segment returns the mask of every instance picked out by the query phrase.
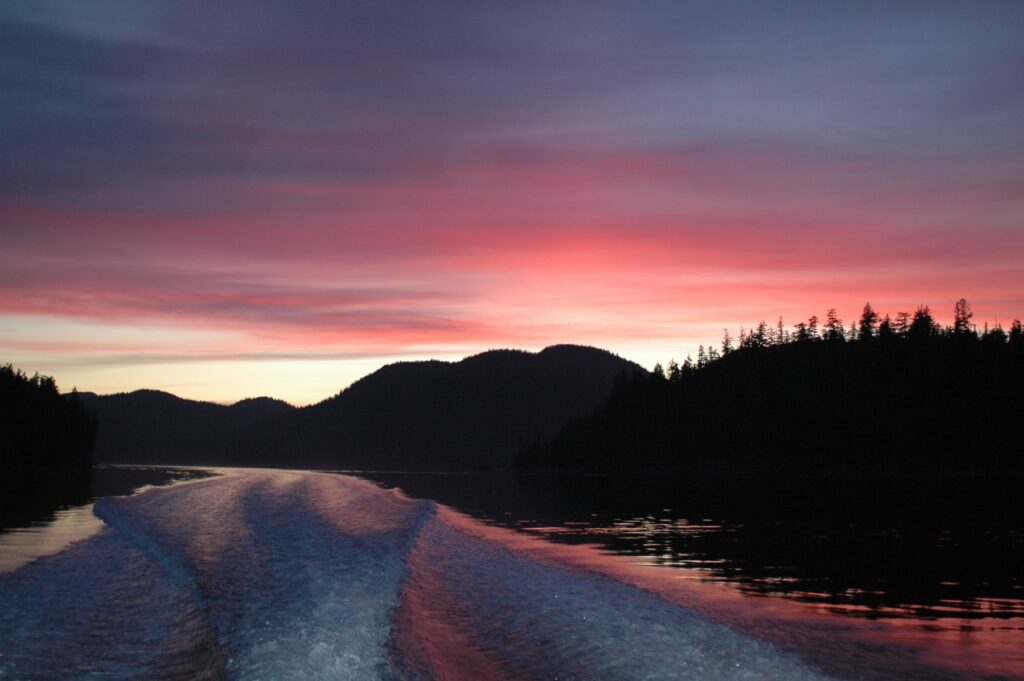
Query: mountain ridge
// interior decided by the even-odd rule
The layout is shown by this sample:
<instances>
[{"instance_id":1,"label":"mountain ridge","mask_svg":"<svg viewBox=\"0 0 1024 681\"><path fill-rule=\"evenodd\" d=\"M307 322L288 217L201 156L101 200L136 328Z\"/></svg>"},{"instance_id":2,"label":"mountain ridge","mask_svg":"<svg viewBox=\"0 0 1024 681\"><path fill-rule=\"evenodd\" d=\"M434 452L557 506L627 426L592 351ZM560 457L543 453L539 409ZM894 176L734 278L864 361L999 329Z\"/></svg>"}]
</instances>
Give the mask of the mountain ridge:
<instances>
[{"instance_id":1,"label":"mountain ridge","mask_svg":"<svg viewBox=\"0 0 1024 681\"><path fill-rule=\"evenodd\" d=\"M286 402L268 397L249 398L227 405L180 397L162 390L140 389L135 391L101 395L90 393L78 393L82 404L93 410L97 418L96 461L103 463L194 463L219 457L227 441L259 421L274 418L294 408Z\"/></svg>"},{"instance_id":2,"label":"mountain ridge","mask_svg":"<svg viewBox=\"0 0 1024 681\"><path fill-rule=\"evenodd\" d=\"M436 360L403 361L387 364L320 402L299 409L272 397L249 398L225 405L179 397L164 391L145 389L108 395L80 394L82 401L98 414L97 460L106 463L148 463L336 468L370 467L426 469L512 467L516 453L528 440L552 436L570 417L586 415L606 399L617 375L644 369L605 350L582 345L558 344L533 352L515 349L492 349L454 361Z\"/></svg>"},{"instance_id":3,"label":"mountain ridge","mask_svg":"<svg viewBox=\"0 0 1024 681\"><path fill-rule=\"evenodd\" d=\"M618 374L644 369L605 350L584 346L557 345L535 352L511 349L490 350L452 362L439 360L393 362L362 378L331 398L256 427L229 445L228 458L233 461L250 460L266 466L286 459L286 465L313 467L435 469L512 468L516 452L527 440L552 436L570 417L586 414L605 400Z\"/></svg>"}]
</instances>

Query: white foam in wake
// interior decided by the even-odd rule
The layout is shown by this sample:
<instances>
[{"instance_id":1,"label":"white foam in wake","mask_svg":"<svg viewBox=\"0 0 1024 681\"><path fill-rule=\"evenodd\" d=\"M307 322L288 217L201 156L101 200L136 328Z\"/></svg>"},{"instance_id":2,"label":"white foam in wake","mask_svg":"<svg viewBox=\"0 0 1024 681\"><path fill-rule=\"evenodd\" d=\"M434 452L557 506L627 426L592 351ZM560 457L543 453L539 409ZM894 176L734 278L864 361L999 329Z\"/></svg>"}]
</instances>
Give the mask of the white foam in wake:
<instances>
[{"instance_id":1,"label":"white foam in wake","mask_svg":"<svg viewBox=\"0 0 1024 681\"><path fill-rule=\"evenodd\" d=\"M235 471L216 478L97 502L96 513L110 526L91 539L0 578L0 678L57 678L416 679L547 678L570 679L820 679L824 676L794 656L612 576L543 560L470 530L451 513L346 476L281 471Z\"/></svg>"}]
</instances>

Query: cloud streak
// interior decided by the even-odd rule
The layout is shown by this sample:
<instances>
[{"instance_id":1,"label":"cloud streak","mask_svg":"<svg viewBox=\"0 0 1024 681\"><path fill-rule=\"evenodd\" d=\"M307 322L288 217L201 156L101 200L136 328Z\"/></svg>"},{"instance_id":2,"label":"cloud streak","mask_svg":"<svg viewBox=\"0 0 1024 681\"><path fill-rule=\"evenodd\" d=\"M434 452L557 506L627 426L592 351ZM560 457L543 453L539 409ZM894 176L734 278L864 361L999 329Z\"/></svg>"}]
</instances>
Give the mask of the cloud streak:
<instances>
[{"instance_id":1,"label":"cloud streak","mask_svg":"<svg viewBox=\"0 0 1024 681\"><path fill-rule=\"evenodd\" d=\"M10 0L0 12L0 237L0 350L13 360L71 366L72 380L101 361L164 364L176 352L156 342L121 348L115 335L128 324L160 334L177 327L204 339L179 351L197 361L337 360L338 384L353 380L344 358L419 356L564 341L591 342L646 361L681 353L731 327L782 314L793 320L835 305L852 317L867 297L880 309L971 298L979 318L1024 313L1017 273L1024 259L1024 9L1012 5L787 3L784 8L756 3L517 3L510 5L443 3L228 2L209 7L155 0L92 3L88 12L64 0ZM74 338L81 324L109 325L110 339ZM297 389L287 397L301 403L319 397ZM52 320L28 339L36 318Z\"/></svg>"}]
</instances>

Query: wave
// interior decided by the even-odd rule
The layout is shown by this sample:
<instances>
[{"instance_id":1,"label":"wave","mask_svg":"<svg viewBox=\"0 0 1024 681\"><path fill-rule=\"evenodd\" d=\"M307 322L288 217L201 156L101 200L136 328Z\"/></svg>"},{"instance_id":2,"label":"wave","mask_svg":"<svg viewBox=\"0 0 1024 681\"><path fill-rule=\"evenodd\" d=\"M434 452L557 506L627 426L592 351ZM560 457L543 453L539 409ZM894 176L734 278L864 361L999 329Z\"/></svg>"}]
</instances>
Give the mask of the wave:
<instances>
[{"instance_id":1,"label":"wave","mask_svg":"<svg viewBox=\"0 0 1024 681\"><path fill-rule=\"evenodd\" d=\"M246 470L128 497L101 499L94 511L108 526L92 538L0 578L0 678L377 679L791 679L797 681L831 678L808 660L686 604L678 595L613 568L592 550L559 551L542 541L488 527L429 501L414 500L351 477L307 472Z\"/></svg>"}]
</instances>

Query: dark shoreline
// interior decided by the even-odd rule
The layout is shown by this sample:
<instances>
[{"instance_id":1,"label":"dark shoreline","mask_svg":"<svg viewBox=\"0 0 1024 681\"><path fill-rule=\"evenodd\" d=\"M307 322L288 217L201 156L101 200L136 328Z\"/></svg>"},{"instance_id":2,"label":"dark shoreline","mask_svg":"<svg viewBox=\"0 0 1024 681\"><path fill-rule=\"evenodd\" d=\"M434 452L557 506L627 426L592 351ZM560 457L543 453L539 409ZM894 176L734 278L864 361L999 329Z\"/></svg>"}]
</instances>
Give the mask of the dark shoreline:
<instances>
[{"instance_id":1,"label":"dark shoreline","mask_svg":"<svg viewBox=\"0 0 1024 681\"><path fill-rule=\"evenodd\" d=\"M0 502L0 531L30 526L51 521L58 510L85 505L100 497L128 495L145 485L162 485L181 480L208 477L215 474L200 468L168 466L148 466L99 464L86 469L60 469L56 471L39 471L30 481L19 486L13 494L6 494ZM97 471L107 472L97 475Z\"/></svg>"}]
</instances>

